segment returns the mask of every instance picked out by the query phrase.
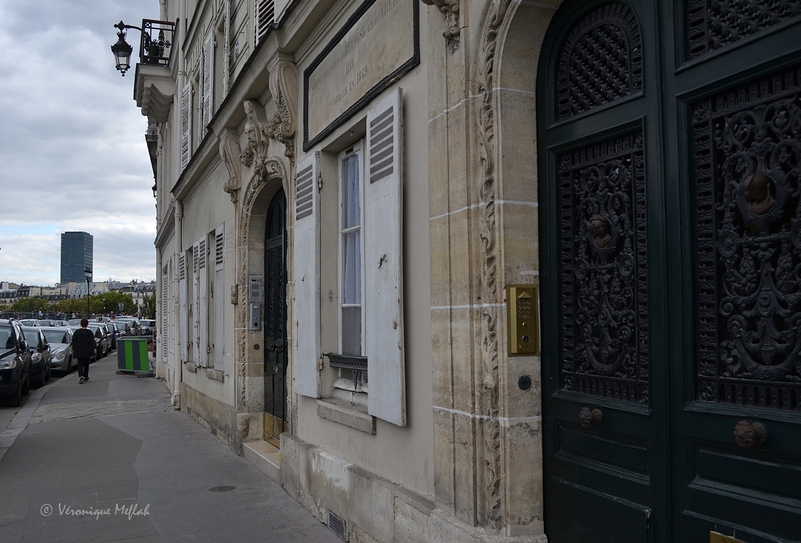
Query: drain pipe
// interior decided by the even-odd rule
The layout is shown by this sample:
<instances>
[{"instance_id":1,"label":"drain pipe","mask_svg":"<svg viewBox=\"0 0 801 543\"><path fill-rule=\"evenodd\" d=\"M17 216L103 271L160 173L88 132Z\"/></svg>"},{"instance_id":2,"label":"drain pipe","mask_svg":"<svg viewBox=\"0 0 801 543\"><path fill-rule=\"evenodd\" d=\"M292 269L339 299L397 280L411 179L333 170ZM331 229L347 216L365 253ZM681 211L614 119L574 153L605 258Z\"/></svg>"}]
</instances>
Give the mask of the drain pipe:
<instances>
[{"instance_id":1,"label":"drain pipe","mask_svg":"<svg viewBox=\"0 0 801 543\"><path fill-rule=\"evenodd\" d=\"M173 407L177 410L181 410L181 396L182 370L184 361L181 354L183 351L181 348L181 327L185 325L181 320L179 307L177 318L173 309L173 314L176 322L175 333L177 340L178 349L176 349L176 356L177 362L175 370L174 387L171 400ZM175 231L175 253L179 258L182 251L182 233L183 211L182 202L176 199L174 211ZM180 287L180 280L175 291L179 291ZM179 274L175 273L176 280ZM180 300L180 291L178 295Z\"/></svg>"},{"instance_id":2,"label":"drain pipe","mask_svg":"<svg viewBox=\"0 0 801 543\"><path fill-rule=\"evenodd\" d=\"M172 395L172 405L177 410L181 410L181 390L183 367L184 361L182 357L183 350L181 339L182 335L181 330L187 324L181 321L180 306L177 317L173 311L176 324L175 328L176 342L176 356L177 362L175 370L174 389ZM175 225L175 254L178 261L183 250L182 224L183 220L183 206L181 200L175 199L175 211L174 215ZM178 103L174 104L173 111L181 112L180 100L186 77L184 54L179 50L177 55L178 61L177 83L176 88L177 92L174 99ZM183 49L187 28L187 0L180 0L178 9L179 25L178 48ZM180 131L173 130L172 149L180 149L181 141ZM176 274L178 298L180 301L180 281ZM180 126L180 113L178 114L176 125ZM177 171L179 177L181 172Z\"/></svg>"}]
</instances>

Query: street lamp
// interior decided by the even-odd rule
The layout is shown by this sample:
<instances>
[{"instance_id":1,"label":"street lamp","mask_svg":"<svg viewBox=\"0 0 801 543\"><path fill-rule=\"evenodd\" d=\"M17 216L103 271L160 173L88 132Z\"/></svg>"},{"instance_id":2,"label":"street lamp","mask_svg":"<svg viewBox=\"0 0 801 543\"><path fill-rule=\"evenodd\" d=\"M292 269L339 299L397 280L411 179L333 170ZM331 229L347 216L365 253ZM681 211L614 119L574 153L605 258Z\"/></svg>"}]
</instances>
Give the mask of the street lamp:
<instances>
[{"instance_id":1,"label":"street lamp","mask_svg":"<svg viewBox=\"0 0 801 543\"><path fill-rule=\"evenodd\" d=\"M110 48L114 55L116 68L124 75L130 67L131 54L133 49L131 45L126 42L126 29L135 29L141 31L140 52L140 63L161 66L168 66L169 52L175 28L174 22L144 19L141 28L133 25L128 25L121 21L113 26L118 29L117 35L119 40Z\"/></svg>"},{"instance_id":2,"label":"street lamp","mask_svg":"<svg viewBox=\"0 0 801 543\"><path fill-rule=\"evenodd\" d=\"M117 33L118 37L118 41L110 47L115 59L116 67L121 73L124 78L125 73L130 67L130 59L133 48L125 41L126 29L133 28L142 31L142 29L138 27L130 25L125 25L122 20L118 24L113 25L120 30Z\"/></svg>"},{"instance_id":3,"label":"street lamp","mask_svg":"<svg viewBox=\"0 0 801 543\"><path fill-rule=\"evenodd\" d=\"M92 277L92 268L86 267L84 270L84 272L87 284L87 318L91 317L90 300L90 284Z\"/></svg>"}]
</instances>

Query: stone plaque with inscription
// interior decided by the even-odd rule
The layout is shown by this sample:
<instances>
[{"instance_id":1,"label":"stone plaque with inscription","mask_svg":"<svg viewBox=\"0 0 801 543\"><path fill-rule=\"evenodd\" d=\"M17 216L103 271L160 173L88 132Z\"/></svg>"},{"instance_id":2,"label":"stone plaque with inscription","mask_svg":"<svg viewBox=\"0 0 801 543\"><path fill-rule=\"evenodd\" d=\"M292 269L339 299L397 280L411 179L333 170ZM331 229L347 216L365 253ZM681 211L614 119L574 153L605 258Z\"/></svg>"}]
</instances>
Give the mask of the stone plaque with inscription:
<instances>
[{"instance_id":1,"label":"stone plaque with inscription","mask_svg":"<svg viewBox=\"0 0 801 543\"><path fill-rule=\"evenodd\" d=\"M367 0L359 8L304 73L304 150L308 150L367 104L370 100L419 63L419 3L415 0Z\"/></svg>"}]
</instances>

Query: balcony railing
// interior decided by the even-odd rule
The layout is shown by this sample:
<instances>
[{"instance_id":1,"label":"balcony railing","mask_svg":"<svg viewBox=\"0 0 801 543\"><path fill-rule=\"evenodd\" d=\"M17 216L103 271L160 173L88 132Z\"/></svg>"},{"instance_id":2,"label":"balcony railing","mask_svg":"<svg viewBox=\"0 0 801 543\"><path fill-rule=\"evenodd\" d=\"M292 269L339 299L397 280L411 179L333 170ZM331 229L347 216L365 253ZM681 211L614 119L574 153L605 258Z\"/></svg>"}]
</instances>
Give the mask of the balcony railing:
<instances>
[{"instance_id":1,"label":"balcony railing","mask_svg":"<svg viewBox=\"0 0 801 543\"><path fill-rule=\"evenodd\" d=\"M145 18L142 22L142 27L140 49L140 64L168 66L170 51L173 41L175 29L175 23L167 21L149 20Z\"/></svg>"}]
</instances>

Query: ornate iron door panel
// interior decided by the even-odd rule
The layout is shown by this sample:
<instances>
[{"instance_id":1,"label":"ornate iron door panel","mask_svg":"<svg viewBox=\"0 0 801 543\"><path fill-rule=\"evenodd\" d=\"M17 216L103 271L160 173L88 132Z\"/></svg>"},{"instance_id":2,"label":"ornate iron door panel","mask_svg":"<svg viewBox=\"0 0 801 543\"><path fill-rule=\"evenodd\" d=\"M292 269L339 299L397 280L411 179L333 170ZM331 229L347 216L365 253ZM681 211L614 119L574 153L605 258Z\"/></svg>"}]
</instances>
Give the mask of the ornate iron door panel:
<instances>
[{"instance_id":1,"label":"ornate iron door panel","mask_svg":"<svg viewBox=\"0 0 801 543\"><path fill-rule=\"evenodd\" d=\"M677 537L688 540L706 536L713 527L720 533L750 542L800 540L801 536L801 197L801 65L789 66L689 101L682 107L689 119L690 152L688 174L693 247L693 297L697 302L693 312L692 365L684 364L686 405L681 406L680 427L673 429L678 450L687 450L687 456L675 457L675 473L688 475L677 487ZM715 74L714 65L705 71Z\"/></svg>"},{"instance_id":2,"label":"ornate iron door panel","mask_svg":"<svg viewBox=\"0 0 801 543\"><path fill-rule=\"evenodd\" d=\"M579 541L702 541L726 537L750 543L801 541L801 97L801 3L794 1L667 0L565 1L557 13L545 41L538 76L538 137L539 141L544 444L546 533L552 543Z\"/></svg>"},{"instance_id":3,"label":"ornate iron door panel","mask_svg":"<svg viewBox=\"0 0 801 543\"><path fill-rule=\"evenodd\" d=\"M653 367L662 372L667 362L661 340L653 341L661 327L660 304L650 301L660 293L650 287L660 267L659 251L651 254L652 224L659 233L658 192L660 173L656 165L658 135L647 119L654 114L647 97L656 87L653 69L654 39L652 2L583 2L565 3L556 16L542 50L553 52L541 58L538 95L547 97L539 109L540 157L547 157L540 170L543 326L543 386L546 533L550 542L664 541L665 514L654 520L654 510L664 509L666 459L664 434L652 420L663 415L664 381L658 378L654 389Z\"/></svg>"},{"instance_id":4,"label":"ornate iron door panel","mask_svg":"<svg viewBox=\"0 0 801 543\"><path fill-rule=\"evenodd\" d=\"M265 397L264 438L280 447L279 436L285 430L286 390L287 348L286 325L286 267L285 263L286 247L285 223L286 217L286 205L284 193L281 189L270 204L267 216L265 242L265 313L263 319L265 334L265 381L264 385Z\"/></svg>"}]
</instances>

